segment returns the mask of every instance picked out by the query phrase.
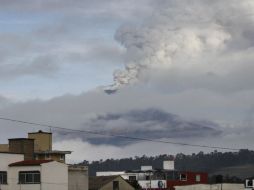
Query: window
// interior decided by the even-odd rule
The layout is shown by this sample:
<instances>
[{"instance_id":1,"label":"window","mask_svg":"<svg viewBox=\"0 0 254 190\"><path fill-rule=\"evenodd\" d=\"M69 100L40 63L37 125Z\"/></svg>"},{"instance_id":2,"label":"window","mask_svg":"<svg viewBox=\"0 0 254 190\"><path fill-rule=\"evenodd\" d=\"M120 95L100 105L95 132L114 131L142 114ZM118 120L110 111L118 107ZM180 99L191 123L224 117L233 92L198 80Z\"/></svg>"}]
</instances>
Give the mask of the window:
<instances>
[{"instance_id":1,"label":"window","mask_svg":"<svg viewBox=\"0 0 254 190\"><path fill-rule=\"evenodd\" d=\"M136 181L136 176L129 176L129 181Z\"/></svg>"},{"instance_id":2,"label":"window","mask_svg":"<svg viewBox=\"0 0 254 190\"><path fill-rule=\"evenodd\" d=\"M250 178L249 180L246 180L246 187L253 187L253 182Z\"/></svg>"},{"instance_id":3,"label":"window","mask_svg":"<svg viewBox=\"0 0 254 190\"><path fill-rule=\"evenodd\" d=\"M60 155L60 160L65 160L65 155Z\"/></svg>"},{"instance_id":4,"label":"window","mask_svg":"<svg viewBox=\"0 0 254 190\"><path fill-rule=\"evenodd\" d=\"M183 181L187 181L187 175L185 174L180 174L180 180Z\"/></svg>"},{"instance_id":5,"label":"window","mask_svg":"<svg viewBox=\"0 0 254 190\"><path fill-rule=\"evenodd\" d=\"M5 171L0 171L0 184L7 184L7 172Z\"/></svg>"},{"instance_id":6,"label":"window","mask_svg":"<svg viewBox=\"0 0 254 190\"><path fill-rule=\"evenodd\" d=\"M19 173L19 184L39 184L40 182L40 172L38 171L22 171L20 172Z\"/></svg>"},{"instance_id":7,"label":"window","mask_svg":"<svg viewBox=\"0 0 254 190\"><path fill-rule=\"evenodd\" d=\"M196 175L196 182L200 182L201 180L201 176L200 175Z\"/></svg>"},{"instance_id":8,"label":"window","mask_svg":"<svg viewBox=\"0 0 254 190\"><path fill-rule=\"evenodd\" d=\"M119 181L113 181L113 190L119 190Z\"/></svg>"}]
</instances>

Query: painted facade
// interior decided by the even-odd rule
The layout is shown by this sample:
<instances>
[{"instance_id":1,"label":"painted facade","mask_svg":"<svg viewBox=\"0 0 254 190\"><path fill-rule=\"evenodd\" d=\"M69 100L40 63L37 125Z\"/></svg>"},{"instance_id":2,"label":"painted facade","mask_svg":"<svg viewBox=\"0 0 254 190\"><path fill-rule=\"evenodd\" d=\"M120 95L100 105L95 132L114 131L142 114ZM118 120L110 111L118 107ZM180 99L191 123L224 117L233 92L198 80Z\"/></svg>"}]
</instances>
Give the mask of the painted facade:
<instances>
[{"instance_id":1,"label":"painted facade","mask_svg":"<svg viewBox=\"0 0 254 190\"><path fill-rule=\"evenodd\" d=\"M20 162L13 163L9 165L9 178L11 179L8 184L10 190L68 190L68 165L64 164L54 161L22 161Z\"/></svg>"},{"instance_id":2,"label":"painted facade","mask_svg":"<svg viewBox=\"0 0 254 190\"><path fill-rule=\"evenodd\" d=\"M68 182L69 182L68 186L68 190L88 190L88 167L86 166L69 166L68 171Z\"/></svg>"}]
</instances>

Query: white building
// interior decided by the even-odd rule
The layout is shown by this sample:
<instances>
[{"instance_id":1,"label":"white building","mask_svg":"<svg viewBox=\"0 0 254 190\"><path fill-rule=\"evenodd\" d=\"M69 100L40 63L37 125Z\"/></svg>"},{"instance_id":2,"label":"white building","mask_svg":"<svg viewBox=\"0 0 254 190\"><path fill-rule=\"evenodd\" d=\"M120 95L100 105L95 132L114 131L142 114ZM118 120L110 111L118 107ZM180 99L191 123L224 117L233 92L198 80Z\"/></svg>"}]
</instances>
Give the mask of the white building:
<instances>
[{"instance_id":1,"label":"white building","mask_svg":"<svg viewBox=\"0 0 254 190\"><path fill-rule=\"evenodd\" d=\"M254 178L249 178L245 180L245 190L250 190L254 189Z\"/></svg>"},{"instance_id":2,"label":"white building","mask_svg":"<svg viewBox=\"0 0 254 190\"><path fill-rule=\"evenodd\" d=\"M24 154L0 153L0 189L3 190L68 190L68 166L62 163L50 160L34 160L24 161Z\"/></svg>"},{"instance_id":3,"label":"white building","mask_svg":"<svg viewBox=\"0 0 254 190\"><path fill-rule=\"evenodd\" d=\"M0 189L2 190L6 190L10 189L9 186L11 179L10 175L9 174L9 164L22 160L24 160L24 155L22 154L18 154L4 153L0 153Z\"/></svg>"}]
</instances>

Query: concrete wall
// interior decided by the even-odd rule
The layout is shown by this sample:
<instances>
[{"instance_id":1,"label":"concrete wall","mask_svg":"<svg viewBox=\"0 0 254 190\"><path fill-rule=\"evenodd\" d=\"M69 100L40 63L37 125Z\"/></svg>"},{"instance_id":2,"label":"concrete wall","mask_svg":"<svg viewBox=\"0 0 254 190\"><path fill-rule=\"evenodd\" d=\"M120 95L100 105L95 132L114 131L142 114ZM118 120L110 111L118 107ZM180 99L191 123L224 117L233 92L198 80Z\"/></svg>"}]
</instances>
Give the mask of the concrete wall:
<instances>
[{"instance_id":1,"label":"concrete wall","mask_svg":"<svg viewBox=\"0 0 254 190\"><path fill-rule=\"evenodd\" d=\"M34 139L35 147L34 145L35 152L42 151L47 151L52 150L52 133L40 132L40 131L36 133L28 133L28 138Z\"/></svg>"},{"instance_id":2,"label":"concrete wall","mask_svg":"<svg viewBox=\"0 0 254 190\"><path fill-rule=\"evenodd\" d=\"M68 190L68 166L65 164L60 163L55 161L47 163L41 165L41 174L42 190Z\"/></svg>"},{"instance_id":3,"label":"concrete wall","mask_svg":"<svg viewBox=\"0 0 254 190\"><path fill-rule=\"evenodd\" d=\"M197 185L180 186L175 186L175 190L244 190L244 184L215 184L211 185L205 184L199 184Z\"/></svg>"},{"instance_id":4,"label":"concrete wall","mask_svg":"<svg viewBox=\"0 0 254 190\"><path fill-rule=\"evenodd\" d=\"M36 160L52 160L57 161L63 163L65 163L65 156L64 154L64 158L62 161L61 156L63 154L58 154L54 153L56 154L49 154L49 158L47 158L45 154L36 154Z\"/></svg>"},{"instance_id":5,"label":"concrete wall","mask_svg":"<svg viewBox=\"0 0 254 190\"><path fill-rule=\"evenodd\" d=\"M41 171L41 167L39 166L12 166L14 167L9 167L9 173L10 181L8 182L9 190L41 190L40 185L42 184L19 184L19 172L22 171Z\"/></svg>"},{"instance_id":6,"label":"concrete wall","mask_svg":"<svg viewBox=\"0 0 254 190\"><path fill-rule=\"evenodd\" d=\"M23 153L24 155L24 159L27 160L31 160L33 159L34 149L34 140L32 139L25 139L19 138L21 139L9 139L9 152L12 153Z\"/></svg>"},{"instance_id":7,"label":"concrete wall","mask_svg":"<svg viewBox=\"0 0 254 190\"><path fill-rule=\"evenodd\" d=\"M57 162L54 161L52 162L42 164L39 166L15 166L9 167L9 173L10 181L8 182L8 186L9 190L68 190L68 168L66 164L64 164ZM18 184L19 180L19 172L22 171L40 171L41 175L41 184Z\"/></svg>"},{"instance_id":8,"label":"concrete wall","mask_svg":"<svg viewBox=\"0 0 254 190\"><path fill-rule=\"evenodd\" d=\"M0 152L8 152L9 150L9 145L7 144L0 144Z\"/></svg>"},{"instance_id":9,"label":"concrete wall","mask_svg":"<svg viewBox=\"0 0 254 190\"><path fill-rule=\"evenodd\" d=\"M88 178L89 180L88 173L88 167L84 166L76 167L70 166L68 170L68 190L88 190Z\"/></svg>"},{"instance_id":10,"label":"concrete wall","mask_svg":"<svg viewBox=\"0 0 254 190\"><path fill-rule=\"evenodd\" d=\"M0 153L0 171L7 171L7 183L8 183L7 185L3 185L2 183L1 188L1 190L8 190L9 185L8 185L11 181L12 180L10 174L11 173L7 170L9 169L8 165L15 162L22 161L24 159L24 155L20 154L12 154L4 153Z\"/></svg>"},{"instance_id":11,"label":"concrete wall","mask_svg":"<svg viewBox=\"0 0 254 190\"><path fill-rule=\"evenodd\" d=\"M102 187L100 190L113 190L113 181L119 181L119 190L135 190L134 188L121 177L120 176L118 177L114 180Z\"/></svg>"}]
</instances>

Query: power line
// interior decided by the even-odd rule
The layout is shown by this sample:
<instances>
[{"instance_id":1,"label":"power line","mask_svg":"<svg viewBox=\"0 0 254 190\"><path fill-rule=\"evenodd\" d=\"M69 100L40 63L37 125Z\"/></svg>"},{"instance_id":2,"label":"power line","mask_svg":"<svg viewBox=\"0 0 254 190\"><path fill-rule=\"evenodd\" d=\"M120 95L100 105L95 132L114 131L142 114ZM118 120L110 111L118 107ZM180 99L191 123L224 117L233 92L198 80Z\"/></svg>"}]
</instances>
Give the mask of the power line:
<instances>
[{"instance_id":1,"label":"power line","mask_svg":"<svg viewBox=\"0 0 254 190\"><path fill-rule=\"evenodd\" d=\"M144 138L129 136L117 134L106 134L103 132L88 130L86 130L72 129L59 126L50 125L33 122L20 120L9 118L4 117L0 117L0 121L1 120L12 122L25 124L38 126L45 127L52 129L69 131L74 132L90 134L103 136L114 137L132 140L140 141L144 141L158 143L170 144L183 146L198 147L202 148L219 149L237 151L241 150L240 149L227 147L217 146L202 145L198 144L182 143L172 141L160 140L152 139L148 138Z\"/></svg>"}]
</instances>

